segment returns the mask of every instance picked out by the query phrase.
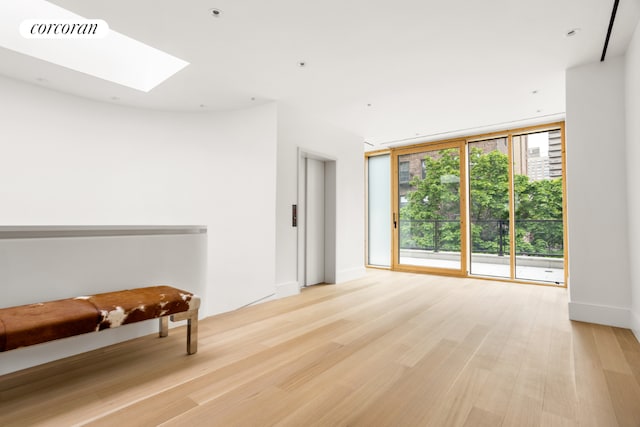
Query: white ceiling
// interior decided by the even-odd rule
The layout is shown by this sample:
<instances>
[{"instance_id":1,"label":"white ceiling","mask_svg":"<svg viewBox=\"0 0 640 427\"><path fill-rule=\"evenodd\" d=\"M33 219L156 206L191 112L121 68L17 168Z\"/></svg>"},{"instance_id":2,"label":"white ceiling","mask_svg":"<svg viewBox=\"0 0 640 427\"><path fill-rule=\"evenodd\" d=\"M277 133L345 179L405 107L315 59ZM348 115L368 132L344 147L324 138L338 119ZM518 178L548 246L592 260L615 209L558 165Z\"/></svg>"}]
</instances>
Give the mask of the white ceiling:
<instances>
[{"instance_id":1,"label":"white ceiling","mask_svg":"<svg viewBox=\"0 0 640 427\"><path fill-rule=\"evenodd\" d=\"M139 107L166 110L211 111L237 109L275 100L309 112L354 132L376 147L396 141L444 133L529 120L543 121L565 112L564 74L567 67L599 61L614 0L447 0L396 0L392 2L373 0L57 0L51 1L87 18L104 19L113 29L192 63L147 94L0 48L0 74L42 86L85 97ZM640 15L640 0L621 0L606 58L624 54ZM214 19L209 13L210 8L222 9L222 16ZM576 37L564 36L572 28L581 28ZM300 68L298 62L305 61L308 66Z\"/></svg>"}]
</instances>

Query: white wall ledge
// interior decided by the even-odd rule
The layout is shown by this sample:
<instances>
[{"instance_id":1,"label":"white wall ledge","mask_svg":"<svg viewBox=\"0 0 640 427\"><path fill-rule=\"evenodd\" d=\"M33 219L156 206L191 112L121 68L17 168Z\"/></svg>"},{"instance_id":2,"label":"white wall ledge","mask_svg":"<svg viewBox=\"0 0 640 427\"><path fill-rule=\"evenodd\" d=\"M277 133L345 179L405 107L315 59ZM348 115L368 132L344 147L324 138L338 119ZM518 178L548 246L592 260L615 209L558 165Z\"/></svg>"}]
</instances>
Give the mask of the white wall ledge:
<instances>
[{"instance_id":1,"label":"white wall ledge","mask_svg":"<svg viewBox=\"0 0 640 427\"><path fill-rule=\"evenodd\" d=\"M203 234L207 234L207 227L202 225L124 225L102 226L98 225L82 226L61 226L54 225L50 226L0 226L0 239L20 239L43 238L61 238L84 237L119 236L162 235Z\"/></svg>"}]
</instances>

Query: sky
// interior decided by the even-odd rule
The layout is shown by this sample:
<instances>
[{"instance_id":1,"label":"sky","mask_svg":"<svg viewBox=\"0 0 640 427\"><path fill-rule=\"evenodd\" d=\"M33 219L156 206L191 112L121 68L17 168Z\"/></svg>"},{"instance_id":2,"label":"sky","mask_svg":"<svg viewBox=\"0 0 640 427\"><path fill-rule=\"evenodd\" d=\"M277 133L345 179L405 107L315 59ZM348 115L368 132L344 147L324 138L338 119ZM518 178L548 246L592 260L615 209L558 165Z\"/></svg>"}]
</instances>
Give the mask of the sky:
<instances>
[{"instance_id":1,"label":"sky","mask_svg":"<svg viewBox=\"0 0 640 427\"><path fill-rule=\"evenodd\" d=\"M540 132L542 133L528 134L528 148L532 148L539 147L540 149L540 157L548 156L548 151L549 143L548 132Z\"/></svg>"}]
</instances>

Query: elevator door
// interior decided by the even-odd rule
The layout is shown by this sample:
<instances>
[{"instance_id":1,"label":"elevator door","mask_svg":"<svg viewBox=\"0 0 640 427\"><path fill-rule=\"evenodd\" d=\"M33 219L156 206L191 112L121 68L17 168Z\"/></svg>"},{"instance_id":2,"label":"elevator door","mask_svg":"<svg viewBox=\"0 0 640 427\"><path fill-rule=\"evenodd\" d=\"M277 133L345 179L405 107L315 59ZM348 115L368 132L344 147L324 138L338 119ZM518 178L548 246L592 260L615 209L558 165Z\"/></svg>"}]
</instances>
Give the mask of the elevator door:
<instances>
[{"instance_id":1,"label":"elevator door","mask_svg":"<svg viewBox=\"0 0 640 427\"><path fill-rule=\"evenodd\" d=\"M325 282L325 162L308 158L306 160L306 230L306 254L305 258L306 268L305 286L317 284Z\"/></svg>"}]
</instances>

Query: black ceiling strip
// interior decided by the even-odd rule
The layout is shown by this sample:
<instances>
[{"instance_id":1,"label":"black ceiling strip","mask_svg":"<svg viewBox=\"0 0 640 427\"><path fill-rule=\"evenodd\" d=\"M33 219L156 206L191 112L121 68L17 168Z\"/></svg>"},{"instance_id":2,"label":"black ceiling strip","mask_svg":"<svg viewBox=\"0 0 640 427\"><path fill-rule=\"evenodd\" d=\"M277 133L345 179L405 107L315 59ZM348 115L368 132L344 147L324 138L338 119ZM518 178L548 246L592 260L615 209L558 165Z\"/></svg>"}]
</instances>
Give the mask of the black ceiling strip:
<instances>
[{"instance_id":1,"label":"black ceiling strip","mask_svg":"<svg viewBox=\"0 0 640 427\"><path fill-rule=\"evenodd\" d=\"M615 0L611 16L607 33L601 58L600 60L601 62L605 60L605 58L609 42L617 11L618 6L619 4L619 0Z\"/></svg>"}]
</instances>

